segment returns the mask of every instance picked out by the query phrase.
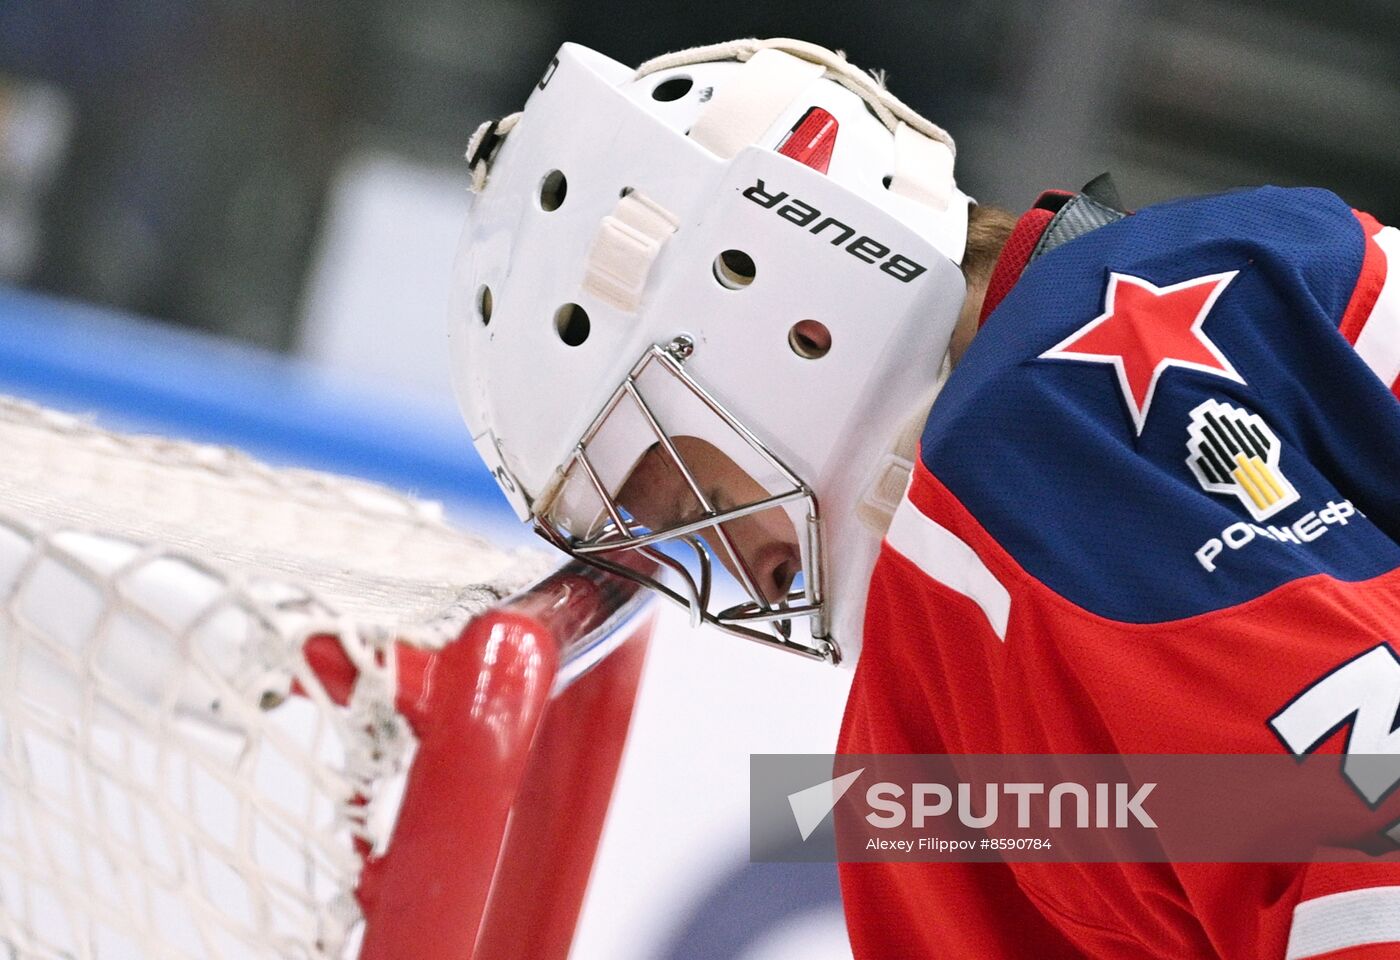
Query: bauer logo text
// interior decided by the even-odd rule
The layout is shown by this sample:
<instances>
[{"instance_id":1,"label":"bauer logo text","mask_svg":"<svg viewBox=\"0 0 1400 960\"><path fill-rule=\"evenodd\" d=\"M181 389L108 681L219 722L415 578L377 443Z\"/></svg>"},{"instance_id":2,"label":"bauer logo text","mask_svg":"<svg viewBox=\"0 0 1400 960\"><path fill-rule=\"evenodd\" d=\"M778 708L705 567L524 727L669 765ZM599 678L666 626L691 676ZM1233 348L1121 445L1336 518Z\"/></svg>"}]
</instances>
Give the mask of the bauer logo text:
<instances>
[{"instance_id":1,"label":"bauer logo text","mask_svg":"<svg viewBox=\"0 0 1400 960\"><path fill-rule=\"evenodd\" d=\"M785 192L770 192L762 179L758 179L755 185L745 190L743 196L765 209L774 210L779 217L829 242L833 246L843 247L845 252L863 262L878 266L880 271L902 282L908 283L926 272L926 267L900 254L892 252L890 247L856 231L853 227L831 216L823 216L821 210Z\"/></svg>"}]
</instances>

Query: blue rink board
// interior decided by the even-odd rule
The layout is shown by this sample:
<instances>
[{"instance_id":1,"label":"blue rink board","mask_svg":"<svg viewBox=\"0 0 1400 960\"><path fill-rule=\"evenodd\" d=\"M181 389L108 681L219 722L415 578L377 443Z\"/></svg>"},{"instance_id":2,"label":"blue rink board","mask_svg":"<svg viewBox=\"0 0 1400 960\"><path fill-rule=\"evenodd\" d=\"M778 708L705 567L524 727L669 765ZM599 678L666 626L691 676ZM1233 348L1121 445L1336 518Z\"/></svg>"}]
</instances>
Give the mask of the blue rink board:
<instances>
[{"instance_id":1,"label":"blue rink board","mask_svg":"<svg viewBox=\"0 0 1400 960\"><path fill-rule=\"evenodd\" d=\"M92 413L103 425L238 447L262 459L358 476L477 513L512 516L489 474L478 460L465 427L445 399L443 408L429 408L302 361L210 336L6 287L0 286L0 391L75 413Z\"/></svg>"}]
</instances>

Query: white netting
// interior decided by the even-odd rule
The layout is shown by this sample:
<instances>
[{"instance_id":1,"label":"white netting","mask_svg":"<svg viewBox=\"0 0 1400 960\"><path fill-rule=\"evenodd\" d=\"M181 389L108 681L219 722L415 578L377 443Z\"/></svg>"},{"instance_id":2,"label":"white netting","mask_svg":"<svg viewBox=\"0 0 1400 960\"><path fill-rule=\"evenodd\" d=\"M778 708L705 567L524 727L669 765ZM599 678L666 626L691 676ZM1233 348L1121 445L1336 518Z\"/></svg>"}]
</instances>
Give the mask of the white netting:
<instances>
[{"instance_id":1,"label":"white netting","mask_svg":"<svg viewBox=\"0 0 1400 960\"><path fill-rule=\"evenodd\" d=\"M374 486L313 473L270 469L231 451L148 438L120 437L16 401L0 399L0 945L22 958L353 957L360 918L352 893L362 864L353 841L381 847L390 828L414 738L393 707L395 668L391 639L434 647L455 636L467 618L547 570L536 553L507 553L446 527L432 507ZM307 637L332 633L361 672L347 708L335 705L302 656Z\"/></svg>"}]
</instances>

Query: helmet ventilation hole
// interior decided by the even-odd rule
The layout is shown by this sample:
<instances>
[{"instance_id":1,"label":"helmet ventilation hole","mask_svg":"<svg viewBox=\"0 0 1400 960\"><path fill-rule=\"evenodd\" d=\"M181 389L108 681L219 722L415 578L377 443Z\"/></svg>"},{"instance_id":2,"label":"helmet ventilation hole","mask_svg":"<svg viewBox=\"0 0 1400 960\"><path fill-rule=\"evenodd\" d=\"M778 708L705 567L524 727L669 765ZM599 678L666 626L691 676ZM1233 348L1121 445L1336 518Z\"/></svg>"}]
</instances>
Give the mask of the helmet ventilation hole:
<instances>
[{"instance_id":1,"label":"helmet ventilation hole","mask_svg":"<svg viewBox=\"0 0 1400 960\"><path fill-rule=\"evenodd\" d=\"M832 338L829 329L818 320L805 319L798 322L791 327L788 334L788 344L795 354L806 359L818 359L825 356L831 348Z\"/></svg>"},{"instance_id":2,"label":"helmet ventilation hole","mask_svg":"<svg viewBox=\"0 0 1400 960\"><path fill-rule=\"evenodd\" d=\"M586 341L590 333L591 325L589 317L585 309L576 303L566 303L557 310L554 317L555 329L561 341L570 346L578 346Z\"/></svg>"},{"instance_id":3,"label":"helmet ventilation hole","mask_svg":"<svg viewBox=\"0 0 1400 960\"><path fill-rule=\"evenodd\" d=\"M619 198L625 197L634 192L634 188L630 186L625 186L619 190Z\"/></svg>"},{"instance_id":4,"label":"helmet ventilation hole","mask_svg":"<svg viewBox=\"0 0 1400 960\"><path fill-rule=\"evenodd\" d=\"M567 179L562 171L555 169L546 174L541 183L539 193L539 203L541 208L548 212L556 210L562 205L567 194Z\"/></svg>"},{"instance_id":5,"label":"helmet ventilation hole","mask_svg":"<svg viewBox=\"0 0 1400 960\"><path fill-rule=\"evenodd\" d=\"M685 76L676 76L663 81L654 88L651 95L654 100L662 102L669 102L678 100L686 95L691 89L693 85L692 78Z\"/></svg>"},{"instance_id":6,"label":"helmet ventilation hole","mask_svg":"<svg viewBox=\"0 0 1400 960\"><path fill-rule=\"evenodd\" d=\"M742 250L728 249L719 254L713 264L713 273L717 281L727 289L736 290L749 286L754 280L756 275L756 266L752 258Z\"/></svg>"},{"instance_id":7,"label":"helmet ventilation hole","mask_svg":"<svg viewBox=\"0 0 1400 960\"><path fill-rule=\"evenodd\" d=\"M885 189L890 189L892 182L892 175L887 175L882 178L882 184Z\"/></svg>"},{"instance_id":8,"label":"helmet ventilation hole","mask_svg":"<svg viewBox=\"0 0 1400 960\"><path fill-rule=\"evenodd\" d=\"M482 285L478 291L476 301L478 315L483 326L490 324L493 309L493 294L488 285Z\"/></svg>"}]
</instances>

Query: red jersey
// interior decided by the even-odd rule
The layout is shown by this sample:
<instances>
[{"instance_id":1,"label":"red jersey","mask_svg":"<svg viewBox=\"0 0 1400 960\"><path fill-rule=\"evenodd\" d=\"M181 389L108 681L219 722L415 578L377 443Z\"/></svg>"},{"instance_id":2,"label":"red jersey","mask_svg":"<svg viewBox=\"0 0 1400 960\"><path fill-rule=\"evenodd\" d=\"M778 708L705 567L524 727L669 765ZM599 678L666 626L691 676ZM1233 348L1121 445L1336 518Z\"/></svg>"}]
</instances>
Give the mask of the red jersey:
<instances>
[{"instance_id":1,"label":"red jersey","mask_svg":"<svg viewBox=\"0 0 1400 960\"><path fill-rule=\"evenodd\" d=\"M1095 230L1034 259L994 310L932 410L910 488L890 527L870 588L864 645L842 728L841 753L1201 754L1400 751L1400 400L1400 236L1323 191L1264 189L1156 206ZM1386 854L1366 863L1260 864L1118 863L862 863L840 867L856 958L1173 958L1366 960L1400 956L1400 859ZM1022 236L1002 259L1034 249Z\"/></svg>"}]
</instances>

